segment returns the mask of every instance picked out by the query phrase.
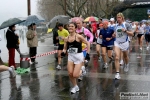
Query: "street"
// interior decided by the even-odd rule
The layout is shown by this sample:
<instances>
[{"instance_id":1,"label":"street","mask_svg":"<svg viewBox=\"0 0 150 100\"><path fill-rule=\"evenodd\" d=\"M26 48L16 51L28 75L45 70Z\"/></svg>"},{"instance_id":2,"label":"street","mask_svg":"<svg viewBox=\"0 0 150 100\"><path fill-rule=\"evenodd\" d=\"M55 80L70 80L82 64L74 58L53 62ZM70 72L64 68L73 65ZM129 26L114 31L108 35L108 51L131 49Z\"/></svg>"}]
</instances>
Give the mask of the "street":
<instances>
[{"instance_id":1,"label":"street","mask_svg":"<svg viewBox=\"0 0 150 100\"><path fill-rule=\"evenodd\" d=\"M132 42L130 47L132 47L132 49L129 54L130 58L130 65L129 70L126 74L121 66L120 71L121 78L120 80L116 80L114 79L115 71L115 67L114 62L109 63L109 68L107 69L103 69L102 67L103 63L102 61L98 61L98 57L97 57L93 47L90 55L91 59L87 68L86 67L87 72L82 81L78 83L79 85L80 90L78 93L74 94L70 94L71 83L70 83L66 66L66 58L64 58L62 63L64 67L60 70L56 70L57 63L55 60L54 55L46 56L37 58L38 64L35 66L30 66L32 67L36 67L36 70L30 72L22 75L18 75L17 74L16 79L13 79L9 78L9 73L7 72L2 72L0 75L0 99L3 100L121 100L120 97L120 92L150 92L150 88L149 90L150 84L150 50L146 51L145 44L142 52L139 51L138 46L136 42ZM54 48L51 43L52 39L53 38L45 38L45 42L39 42L38 53L39 54L50 51L54 50ZM143 100L147 100L145 99L140 99ZM4 54L6 53L2 53L2 55ZM19 62L19 58L17 58L18 60Z\"/></svg>"}]
</instances>

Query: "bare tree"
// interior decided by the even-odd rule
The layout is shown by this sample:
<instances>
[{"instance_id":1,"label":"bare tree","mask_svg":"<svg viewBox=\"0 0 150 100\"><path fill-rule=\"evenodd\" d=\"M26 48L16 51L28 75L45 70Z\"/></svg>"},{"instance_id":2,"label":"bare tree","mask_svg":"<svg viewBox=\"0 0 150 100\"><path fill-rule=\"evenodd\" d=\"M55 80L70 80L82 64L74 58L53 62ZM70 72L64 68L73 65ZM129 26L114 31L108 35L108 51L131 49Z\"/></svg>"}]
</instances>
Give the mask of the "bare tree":
<instances>
[{"instance_id":1,"label":"bare tree","mask_svg":"<svg viewBox=\"0 0 150 100\"><path fill-rule=\"evenodd\" d=\"M38 13L44 18L48 21L50 21L50 18L51 20L54 16L58 15L60 15L64 14L64 12L62 8L62 7L59 6L57 0L38 0L37 5L38 3Z\"/></svg>"},{"instance_id":2,"label":"bare tree","mask_svg":"<svg viewBox=\"0 0 150 100\"><path fill-rule=\"evenodd\" d=\"M111 16L114 9L117 5L121 3L121 1L119 0L98 0L98 2L100 9L103 13L103 16L101 16L107 18Z\"/></svg>"},{"instance_id":3,"label":"bare tree","mask_svg":"<svg viewBox=\"0 0 150 100\"><path fill-rule=\"evenodd\" d=\"M68 15L72 17L78 16L82 15L82 11L85 4L86 4L87 0L57 0L58 4L63 8L64 11L66 6L67 11L66 9L67 16ZM66 1L66 4L63 2Z\"/></svg>"},{"instance_id":4,"label":"bare tree","mask_svg":"<svg viewBox=\"0 0 150 100\"><path fill-rule=\"evenodd\" d=\"M49 20L56 15L66 14L71 17L78 17L82 15L85 18L89 16L93 16L102 17L108 18L112 14L113 10L120 2L120 0L39 0L38 2L38 6L39 14L46 19Z\"/></svg>"}]
</instances>

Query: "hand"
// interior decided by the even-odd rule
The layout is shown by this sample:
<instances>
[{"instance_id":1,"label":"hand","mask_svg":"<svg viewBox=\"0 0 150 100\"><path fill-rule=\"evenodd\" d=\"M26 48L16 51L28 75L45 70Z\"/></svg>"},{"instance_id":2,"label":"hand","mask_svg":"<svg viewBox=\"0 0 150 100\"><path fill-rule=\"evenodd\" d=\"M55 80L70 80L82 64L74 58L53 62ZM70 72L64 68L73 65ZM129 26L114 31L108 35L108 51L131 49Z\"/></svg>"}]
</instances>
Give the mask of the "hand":
<instances>
[{"instance_id":1,"label":"hand","mask_svg":"<svg viewBox=\"0 0 150 100\"><path fill-rule=\"evenodd\" d=\"M110 41L112 39L110 38L106 38L107 41Z\"/></svg>"},{"instance_id":2,"label":"hand","mask_svg":"<svg viewBox=\"0 0 150 100\"><path fill-rule=\"evenodd\" d=\"M66 39L64 38L66 37L61 37L62 40Z\"/></svg>"},{"instance_id":3,"label":"hand","mask_svg":"<svg viewBox=\"0 0 150 100\"><path fill-rule=\"evenodd\" d=\"M61 54L61 57L64 57L66 55L63 51Z\"/></svg>"},{"instance_id":4,"label":"hand","mask_svg":"<svg viewBox=\"0 0 150 100\"><path fill-rule=\"evenodd\" d=\"M111 35L113 36L111 37L115 38L116 37L116 33L115 33Z\"/></svg>"},{"instance_id":5,"label":"hand","mask_svg":"<svg viewBox=\"0 0 150 100\"><path fill-rule=\"evenodd\" d=\"M18 36L17 32L15 35Z\"/></svg>"},{"instance_id":6,"label":"hand","mask_svg":"<svg viewBox=\"0 0 150 100\"><path fill-rule=\"evenodd\" d=\"M34 36L36 36L36 33L34 33Z\"/></svg>"},{"instance_id":7,"label":"hand","mask_svg":"<svg viewBox=\"0 0 150 100\"><path fill-rule=\"evenodd\" d=\"M90 58L90 56L87 52L85 59L86 60L88 60L89 62Z\"/></svg>"},{"instance_id":8,"label":"hand","mask_svg":"<svg viewBox=\"0 0 150 100\"><path fill-rule=\"evenodd\" d=\"M123 28L122 27L122 31L125 32L127 30Z\"/></svg>"}]
</instances>

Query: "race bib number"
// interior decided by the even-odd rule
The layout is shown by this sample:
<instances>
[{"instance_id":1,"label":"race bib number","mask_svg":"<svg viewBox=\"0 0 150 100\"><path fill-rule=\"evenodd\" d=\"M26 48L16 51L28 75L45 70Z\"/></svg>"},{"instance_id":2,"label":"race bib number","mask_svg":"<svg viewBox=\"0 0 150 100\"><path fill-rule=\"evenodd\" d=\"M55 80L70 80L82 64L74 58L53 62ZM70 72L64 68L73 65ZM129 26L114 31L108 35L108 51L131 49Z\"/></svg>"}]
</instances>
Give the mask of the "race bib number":
<instances>
[{"instance_id":1,"label":"race bib number","mask_svg":"<svg viewBox=\"0 0 150 100\"><path fill-rule=\"evenodd\" d=\"M117 36L116 34L117 38L118 38L122 37L124 34L121 29L118 29L117 32Z\"/></svg>"},{"instance_id":2,"label":"race bib number","mask_svg":"<svg viewBox=\"0 0 150 100\"><path fill-rule=\"evenodd\" d=\"M78 52L78 48L69 48L68 51L68 53L77 53Z\"/></svg>"}]
</instances>

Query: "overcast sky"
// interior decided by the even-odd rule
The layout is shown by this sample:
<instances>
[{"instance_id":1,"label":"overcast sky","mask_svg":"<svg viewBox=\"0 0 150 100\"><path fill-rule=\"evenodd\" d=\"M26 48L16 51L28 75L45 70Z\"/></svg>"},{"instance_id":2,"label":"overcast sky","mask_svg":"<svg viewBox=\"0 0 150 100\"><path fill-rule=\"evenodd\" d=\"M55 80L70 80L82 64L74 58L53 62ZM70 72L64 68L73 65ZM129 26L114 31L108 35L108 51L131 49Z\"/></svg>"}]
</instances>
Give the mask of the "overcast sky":
<instances>
[{"instance_id":1,"label":"overcast sky","mask_svg":"<svg viewBox=\"0 0 150 100\"><path fill-rule=\"evenodd\" d=\"M1 23L1 22L8 19L8 18L17 17L26 17L27 15L27 0L0 0L0 25ZM37 10L35 9L37 9L36 4L37 6L37 0L31 0L31 14L33 15L37 14Z\"/></svg>"}]
</instances>

